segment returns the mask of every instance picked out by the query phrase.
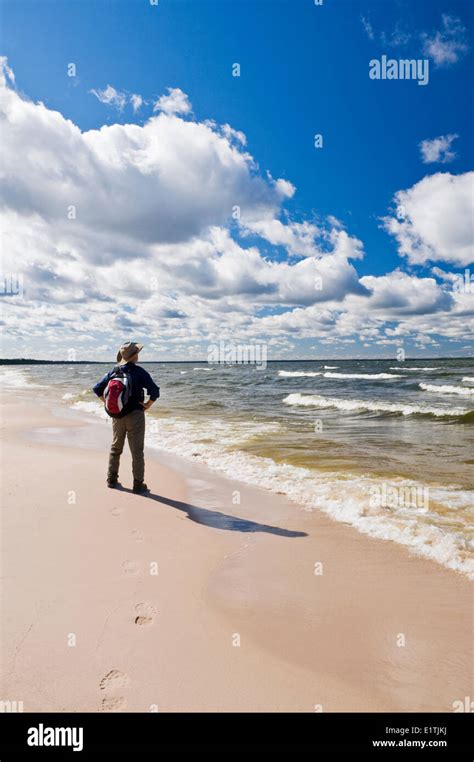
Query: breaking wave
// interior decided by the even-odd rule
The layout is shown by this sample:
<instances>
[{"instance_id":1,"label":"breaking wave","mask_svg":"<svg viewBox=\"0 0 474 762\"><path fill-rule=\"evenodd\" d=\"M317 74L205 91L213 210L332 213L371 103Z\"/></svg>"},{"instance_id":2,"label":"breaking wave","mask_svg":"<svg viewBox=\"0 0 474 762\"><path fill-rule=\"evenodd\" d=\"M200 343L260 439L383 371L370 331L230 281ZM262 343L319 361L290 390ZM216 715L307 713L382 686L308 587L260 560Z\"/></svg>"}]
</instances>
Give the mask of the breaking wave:
<instances>
[{"instance_id":1,"label":"breaking wave","mask_svg":"<svg viewBox=\"0 0 474 762\"><path fill-rule=\"evenodd\" d=\"M304 395L300 393L292 393L283 399L284 403L288 405L320 408L325 409L333 408L349 412L372 412L397 414L406 416L411 415L423 415L439 417L463 418L474 412L460 407L445 408L433 407L422 404L417 405L411 404L402 404L389 402L334 398L317 395Z\"/></svg>"},{"instance_id":2,"label":"breaking wave","mask_svg":"<svg viewBox=\"0 0 474 762\"><path fill-rule=\"evenodd\" d=\"M348 379L369 379L390 380L394 378L401 378L404 376L388 373L365 374L363 373L333 373L330 372L322 374L327 378Z\"/></svg>"},{"instance_id":3,"label":"breaking wave","mask_svg":"<svg viewBox=\"0 0 474 762\"><path fill-rule=\"evenodd\" d=\"M466 396L474 396L474 388L463 387L451 385L434 385L422 383L419 383L419 387L424 391L432 393L457 395Z\"/></svg>"}]
</instances>

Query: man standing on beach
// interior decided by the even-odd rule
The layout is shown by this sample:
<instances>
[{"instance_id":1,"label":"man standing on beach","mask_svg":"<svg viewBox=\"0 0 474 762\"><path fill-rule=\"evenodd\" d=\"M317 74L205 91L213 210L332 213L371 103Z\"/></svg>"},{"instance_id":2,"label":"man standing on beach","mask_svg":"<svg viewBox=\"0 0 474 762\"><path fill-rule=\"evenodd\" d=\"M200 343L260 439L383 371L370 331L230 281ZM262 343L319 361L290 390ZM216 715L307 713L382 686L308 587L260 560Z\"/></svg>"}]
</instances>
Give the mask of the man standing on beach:
<instances>
[{"instance_id":1,"label":"man standing on beach","mask_svg":"<svg viewBox=\"0 0 474 762\"><path fill-rule=\"evenodd\" d=\"M143 345L129 341L122 345L117 355L117 366L106 374L93 388L96 395L106 403L106 410L112 417L113 438L108 465L107 486L113 488L119 484L118 477L120 459L127 436L132 458L133 484L133 493L148 493L148 488L144 481L144 457L145 413L159 396L160 390L146 370L136 364ZM114 382L119 397L115 400L117 407L113 408L107 403L108 393L112 397L112 386ZM149 400L144 403L144 388L148 392ZM116 408L117 412L109 412ZM126 401L122 407L122 400Z\"/></svg>"}]
</instances>

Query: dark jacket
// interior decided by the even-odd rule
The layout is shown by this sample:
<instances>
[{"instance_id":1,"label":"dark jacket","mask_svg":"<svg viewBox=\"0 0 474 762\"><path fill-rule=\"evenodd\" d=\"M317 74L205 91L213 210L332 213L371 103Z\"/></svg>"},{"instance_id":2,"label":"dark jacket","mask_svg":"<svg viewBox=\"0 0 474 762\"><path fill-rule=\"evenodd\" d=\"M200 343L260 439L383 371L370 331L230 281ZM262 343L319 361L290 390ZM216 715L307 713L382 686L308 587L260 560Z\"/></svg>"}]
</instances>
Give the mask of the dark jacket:
<instances>
[{"instance_id":1,"label":"dark jacket","mask_svg":"<svg viewBox=\"0 0 474 762\"><path fill-rule=\"evenodd\" d=\"M127 363L114 367L126 368L131 377L132 385L132 392L123 412L127 414L137 409L142 409L144 398L144 388L147 391L152 401L156 400L160 395L160 388L155 384L150 375L145 369L133 363ZM92 389L98 397L102 396L109 380L114 372L115 368L106 374Z\"/></svg>"}]
</instances>

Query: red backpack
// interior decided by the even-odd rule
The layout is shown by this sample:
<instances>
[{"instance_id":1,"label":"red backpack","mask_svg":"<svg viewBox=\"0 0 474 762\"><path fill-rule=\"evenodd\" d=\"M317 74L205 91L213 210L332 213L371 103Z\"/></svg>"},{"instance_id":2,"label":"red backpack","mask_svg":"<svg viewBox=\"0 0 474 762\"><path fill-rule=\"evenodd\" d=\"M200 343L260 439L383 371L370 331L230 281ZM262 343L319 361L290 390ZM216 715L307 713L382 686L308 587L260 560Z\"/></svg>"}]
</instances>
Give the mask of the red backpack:
<instances>
[{"instance_id":1,"label":"red backpack","mask_svg":"<svg viewBox=\"0 0 474 762\"><path fill-rule=\"evenodd\" d=\"M126 405L130 398L132 390L132 382L130 374L127 369L117 366L110 377L104 392L105 410L109 416L118 418L127 413L123 412Z\"/></svg>"}]
</instances>

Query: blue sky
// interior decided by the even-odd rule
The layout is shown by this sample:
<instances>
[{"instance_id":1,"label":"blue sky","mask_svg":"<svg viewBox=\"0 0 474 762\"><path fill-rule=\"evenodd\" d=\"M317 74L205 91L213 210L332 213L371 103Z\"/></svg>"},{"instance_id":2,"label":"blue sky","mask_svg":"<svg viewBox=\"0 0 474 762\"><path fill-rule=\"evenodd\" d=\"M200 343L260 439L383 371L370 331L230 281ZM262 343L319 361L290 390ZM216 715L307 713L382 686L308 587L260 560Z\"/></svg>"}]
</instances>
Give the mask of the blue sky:
<instances>
[{"instance_id":1,"label":"blue sky","mask_svg":"<svg viewBox=\"0 0 474 762\"><path fill-rule=\"evenodd\" d=\"M280 220L285 226L305 222L324 227L326 236L316 244L316 259L333 250L337 229L362 243L364 255L349 258L359 277L376 279L402 271L410 281L393 276L392 284L373 280L313 304L306 294L269 298L268 276L258 275L258 284L243 290L241 316L225 326L237 341L274 341L274 357L392 355L401 342L410 354L467 354L468 342L466 315L472 311L472 294L462 294L462 303L453 303L453 282L470 262L465 200L469 185L460 182L472 168L473 101L472 96L472 4L463 1L371 2L324 0L320 7L309 0L216 1L160 0L155 7L148 0L90 1L23 0L3 3L1 52L14 74L17 97L58 112L84 133L115 125L144 125L156 115L201 124L210 120L246 135L245 151L253 157L252 174L289 181L295 192L267 200L263 218ZM214 319L239 312L237 297L248 272L220 300L218 279L211 297L208 289L192 291L176 272L172 282L170 272L158 309L184 315L180 329L158 322L165 340L153 340L156 357L204 356ZM254 246L265 260L293 265L313 254L290 252L283 232L277 240L255 216L242 232L226 226L243 251ZM384 54L394 59L429 59L429 83L422 87L415 81L372 81L368 75L369 61ZM33 279L27 265L24 271L23 313L47 295L44 322L60 330L62 350L76 345L77 336L68 335L67 299L59 300L55 317L52 292L25 285ZM137 315L130 325L135 338L143 339L152 310L141 313L143 299L120 296L107 321L120 331L128 328L121 315ZM78 345L78 355L113 352L114 330L104 331L97 321L85 327ZM437 227L445 193L453 199L465 233L461 243L454 232L426 229L426 209ZM441 172L444 178L406 196L408 213L401 230L388 229L381 219L394 213L394 196ZM171 88L186 94L193 111L158 111L155 104ZM17 321L7 327L6 355L26 353L33 322L18 349ZM48 228L52 246L58 251L51 214L33 206L23 220L25 227L36 212ZM76 301L75 311L87 316L89 299L106 304L111 295L101 290L101 297L88 293ZM109 85L126 101L122 104L106 103L101 95ZM275 316L294 313L293 321L258 322L258 317ZM435 160L424 161L419 143L440 138L442 147L427 143L427 154ZM211 213L204 227L188 239L207 241ZM151 256L175 261L180 253L161 250ZM34 273L51 271L51 259L35 264ZM130 103L130 94L139 94L144 102L136 111ZM61 267L55 274L66 290L68 276ZM16 299L2 299L9 319ZM412 289L412 305L396 305ZM79 265L80 255L70 242L69 254ZM314 148L314 134L323 135L323 148ZM28 194L23 176L13 185ZM73 61L77 76L68 77L65 70ZM240 77L232 76L232 64L240 63ZM349 330L353 314L358 328L353 337ZM5 204L11 210L18 201L17 194ZM445 260L451 245L461 250ZM214 227L226 228L217 214ZM127 257L131 269L142 267ZM156 246L171 243L158 237ZM398 335L386 334L401 326ZM37 160L27 155L25 165ZM150 263L149 251L141 256ZM319 325L311 336L315 318Z\"/></svg>"}]
</instances>

